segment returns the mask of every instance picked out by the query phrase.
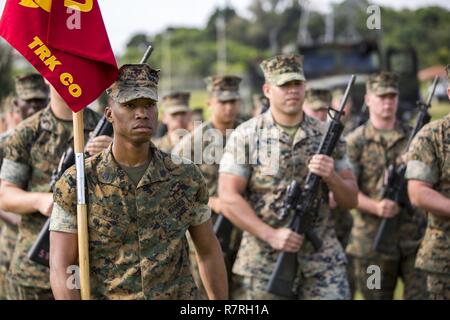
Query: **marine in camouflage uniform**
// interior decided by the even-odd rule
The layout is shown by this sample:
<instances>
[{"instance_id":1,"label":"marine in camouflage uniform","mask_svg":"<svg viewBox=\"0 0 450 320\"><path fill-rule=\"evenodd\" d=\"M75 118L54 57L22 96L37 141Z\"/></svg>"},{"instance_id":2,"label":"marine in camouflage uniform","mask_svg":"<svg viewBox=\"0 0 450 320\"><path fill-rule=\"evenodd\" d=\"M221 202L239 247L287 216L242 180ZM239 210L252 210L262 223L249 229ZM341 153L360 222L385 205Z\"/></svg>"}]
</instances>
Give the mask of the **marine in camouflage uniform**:
<instances>
[{"instance_id":1,"label":"marine in camouflage uniform","mask_svg":"<svg viewBox=\"0 0 450 320\"><path fill-rule=\"evenodd\" d=\"M296 102L297 114L303 118L294 130L276 123L274 116L274 100L269 99L272 105L267 112L240 125L229 137L220 167L219 191L222 202L226 203L226 209L231 217L241 215L240 209L250 206L256 219L274 232L285 231L291 220L291 216L280 219L279 214L285 206L285 197L287 188L295 178L302 186L307 175L310 161L317 160L314 156L325 133L325 124L302 113L300 100ZM292 296L293 299L350 299L345 267L346 263L345 254L336 237L328 206L328 192L321 189L318 196L319 209L313 223L313 230L323 242L321 249L316 253L310 241L305 240L297 254L299 265ZM268 281L274 269L279 253L262 235L257 236L244 230L241 244L233 270L233 278L232 299L284 299L267 291ZM281 55L264 61L261 65L265 75L267 90L300 90L305 80L303 73L301 57L294 55ZM341 173L345 171L351 176L351 167L345 155L345 142L340 140L333 155L335 172ZM239 209L232 209L233 205L227 202L227 196L236 198L235 194L223 194L231 181L237 184L237 179L246 186L241 197L244 202ZM347 194L356 205L356 184L352 181L355 189ZM248 211L247 218L253 215Z\"/></svg>"},{"instance_id":2,"label":"marine in camouflage uniform","mask_svg":"<svg viewBox=\"0 0 450 320\"><path fill-rule=\"evenodd\" d=\"M305 97L305 101L303 107L304 112L311 117L315 118L320 121L326 121L328 113L328 108L331 107L332 98L330 90L325 89L309 88L306 92Z\"/></svg>"},{"instance_id":3,"label":"marine in camouflage uniform","mask_svg":"<svg viewBox=\"0 0 450 320\"><path fill-rule=\"evenodd\" d=\"M367 104L371 115L369 121L355 130L347 136L347 145L348 155L353 166L360 190L358 209L355 213L353 226L350 241L347 247L347 253L353 257L357 284L365 299L393 299L393 295L399 276L404 282L404 299L427 299L424 274L413 267L418 247L423 236L425 221L423 215L417 210L408 211L404 208L400 208L398 215L399 222L398 232L388 235L390 246L381 252L374 251L372 247L375 236L382 219L378 212L367 212L361 205L361 196L369 197L376 209L378 204L386 199L381 199L381 193L386 169L390 165L401 165L401 157L411 132L410 127L395 120L395 110L392 114L395 123L393 129L380 129L374 126L375 117L377 110L385 107L383 101L379 106ZM378 99L397 99L398 93L398 77L394 74L385 72L369 77L366 87L367 94ZM381 289L368 289L367 280L370 275L367 270L372 264L381 267Z\"/></svg>"},{"instance_id":4,"label":"marine in camouflage uniform","mask_svg":"<svg viewBox=\"0 0 450 320\"><path fill-rule=\"evenodd\" d=\"M354 103L351 95L350 94L344 107L344 115L340 120L346 125L343 132L343 136L346 137L349 133L353 131L358 127L362 125L366 121L362 122L364 118L356 115L352 112L353 106L354 108ZM335 89L332 93L332 107L335 109L339 109L341 100L344 95L344 89ZM365 112L365 106L360 112Z\"/></svg>"},{"instance_id":5,"label":"marine in camouflage uniform","mask_svg":"<svg viewBox=\"0 0 450 320\"><path fill-rule=\"evenodd\" d=\"M207 265L204 273L210 276L213 272L222 274L225 286L225 267L222 260L217 264L212 263L203 254L220 257L220 247L214 236L210 222L210 210L207 205L208 197L207 189L200 171L193 163L182 164L182 158L160 151L149 140L152 130L156 127L157 115L156 103L159 72L146 65L125 65L119 69L119 78L107 92L115 102L105 110L108 121L112 122L114 129L114 141L108 150L86 160L86 167L88 208L90 268L92 299L197 299L198 291L190 271L187 240L185 234L189 230L193 238L203 242L200 257ZM55 205L52 213L50 229L52 233L73 234L77 233L76 206L76 171L72 166L56 184ZM147 161L135 168L123 163L130 151L119 154L128 139L135 139L135 144L148 149ZM199 238L199 234L192 232L201 227L208 229L210 237ZM140 133L135 131L135 123L151 129ZM215 246L214 255L210 250L211 246ZM122 164L117 160L121 156Z\"/></svg>"},{"instance_id":6,"label":"marine in camouflage uniform","mask_svg":"<svg viewBox=\"0 0 450 320\"><path fill-rule=\"evenodd\" d=\"M179 141L182 134L186 135L190 120L191 112L189 105L190 93L188 92L174 92L163 97L162 105L163 109L163 123L167 124L168 131L164 136L154 139L153 142L158 148L165 152L170 153L172 149Z\"/></svg>"},{"instance_id":7,"label":"marine in camouflage uniform","mask_svg":"<svg viewBox=\"0 0 450 320\"><path fill-rule=\"evenodd\" d=\"M406 177L409 181L409 192L412 200L422 195L421 204L428 213L428 225L416 259L416 267L424 271L427 277L427 289L431 299L450 300L450 215L449 211L450 185L450 115L427 125L417 134L410 147L408 154L408 161ZM431 197L426 189L432 189L437 192L440 199L443 206L440 214L426 209L439 202L439 198ZM413 181L425 184L422 189L417 188ZM447 72L450 82L450 65L447 65Z\"/></svg>"},{"instance_id":8,"label":"marine in camouflage uniform","mask_svg":"<svg viewBox=\"0 0 450 320\"><path fill-rule=\"evenodd\" d=\"M12 96L5 102L4 109L7 120L8 131L0 135L0 168L3 161L5 147L14 127L18 121L23 120L46 106L49 99L49 89L41 75L33 73L15 78L16 97ZM7 289L5 277L8 271L17 238L18 229L16 224L11 222L3 224L0 234L0 299L7 298ZM16 220L21 219L18 216Z\"/></svg>"},{"instance_id":9,"label":"marine in camouflage uniform","mask_svg":"<svg viewBox=\"0 0 450 320\"><path fill-rule=\"evenodd\" d=\"M0 300L5 300L7 297L7 292L6 281L5 277L9 268L9 264L11 260L12 252L13 252L17 236L17 226L4 222L0 219L0 286ZM3 161L5 144L11 133L12 132L8 131L0 134L0 168Z\"/></svg>"},{"instance_id":10,"label":"marine in camouflage uniform","mask_svg":"<svg viewBox=\"0 0 450 320\"><path fill-rule=\"evenodd\" d=\"M64 121L56 118L50 105L42 110L20 123L10 137L4 151L4 159L0 175L3 193L7 193L2 181L6 181L15 186L6 188L14 189L18 188L26 191L29 197L34 193L49 193L52 172L57 168L62 155L72 143L73 137L72 121ZM18 300L51 299L53 297L49 281L49 269L28 259L27 254L33 244L46 221L47 217L39 212L23 214L18 229L18 236L7 275L8 288L11 299ZM87 108L84 113L85 133L85 140L89 137L89 132L93 130L100 116ZM51 96L56 95L56 91L52 91ZM22 201L20 198L13 201Z\"/></svg>"},{"instance_id":11,"label":"marine in camouflage uniform","mask_svg":"<svg viewBox=\"0 0 450 320\"><path fill-rule=\"evenodd\" d=\"M184 137L180 143L174 148L173 152L179 156L186 158L194 162L199 168L205 179L210 199L218 199L218 193L217 188L220 160L229 134L241 123L237 117L241 98L239 92L239 85L242 79L236 76L228 75L224 76L214 76L206 78L207 90L209 97L209 103L211 110L211 120L203 123L190 134ZM232 265L234 262L241 238L241 233L238 229L234 228L231 232L229 247L222 248L228 273L230 277ZM200 276L195 255L195 251L190 240L190 257L193 275L203 295L206 293L200 280ZM217 221L218 213L213 210L212 219L213 223ZM230 113L230 116L224 116L224 112ZM227 106L231 103L231 107ZM225 132L223 130L227 128Z\"/></svg>"}]
</instances>

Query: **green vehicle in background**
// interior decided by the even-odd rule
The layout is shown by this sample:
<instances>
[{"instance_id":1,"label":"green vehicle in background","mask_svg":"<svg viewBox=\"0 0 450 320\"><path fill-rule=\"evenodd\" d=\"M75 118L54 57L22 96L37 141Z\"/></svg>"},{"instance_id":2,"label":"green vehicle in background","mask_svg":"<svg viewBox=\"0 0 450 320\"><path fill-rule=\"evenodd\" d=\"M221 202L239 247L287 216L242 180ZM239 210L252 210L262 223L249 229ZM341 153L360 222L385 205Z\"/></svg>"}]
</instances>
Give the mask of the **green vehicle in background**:
<instances>
[{"instance_id":1,"label":"green vehicle in background","mask_svg":"<svg viewBox=\"0 0 450 320\"><path fill-rule=\"evenodd\" d=\"M344 89L352 73L358 76L352 91L352 97L354 104L352 111L352 116L360 117L362 122L367 116L362 112L364 103L365 83L369 75L385 70L396 72L400 78L400 91L398 117L403 120L408 121L413 118L417 111L416 103L419 99L418 63L416 53L413 48L388 48L382 51L376 41L368 40L343 43L329 43L298 47L298 53L304 56L304 72L307 79L308 87L323 88L334 90L340 88ZM248 74L253 92L259 92L263 81L262 73L257 71L256 67L251 67Z\"/></svg>"},{"instance_id":2,"label":"green vehicle in background","mask_svg":"<svg viewBox=\"0 0 450 320\"><path fill-rule=\"evenodd\" d=\"M359 116L364 102L365 83L369 75L384 70L395 72L401 77L399 81L400 91L398 117L407 121L414 116L416 109L416 103L419 99L418 63L415 50L411 48L388 48L385 52L381 51L376 41L367 40L354 43L338 44L324 44L298 48L300 53L304 56L304 71L310 87L315 87L331 89L343 88L352 74L357 74L356 84L352 92L354 103L353 113Z\"/></svg>"}]
</instances>

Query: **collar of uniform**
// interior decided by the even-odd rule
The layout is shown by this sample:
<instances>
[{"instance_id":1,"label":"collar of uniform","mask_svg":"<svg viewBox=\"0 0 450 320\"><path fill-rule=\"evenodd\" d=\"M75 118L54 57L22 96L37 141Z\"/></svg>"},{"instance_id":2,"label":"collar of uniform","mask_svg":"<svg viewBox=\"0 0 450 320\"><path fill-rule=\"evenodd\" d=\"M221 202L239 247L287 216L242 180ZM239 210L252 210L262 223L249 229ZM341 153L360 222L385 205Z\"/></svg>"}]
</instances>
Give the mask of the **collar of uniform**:
<instances>
[{"instance_id":1,"label":"collar of uniform","mask_svg":"<svg viewBox=\"0 0 450 320\"><path fill-rule=\"evenodd\" d=\"M399 141L407 137L408 131L407 127L400 122L401 121L396 121L394 128L387 142L387 148L389 148L396 144ZM371 140L378 143L382 143L382 137L378 129L377 130L369 120L366 124L365 133L366 140Z\"/></svg>"},{"instance_id":2,"label":"collar of uniform","mask_svg":"<svg viewBox=\"0 0 450 320\"><path fill-rule=\"evenodd\" d=\"M97 169L99 180L103 183L113 185L120 187L124 187L125 185L132 184L125 171L120 166L114 158L112 152L112 143L103 153L103 158ZM166 166L167 161L162 153L155 147L153 143L150 143L149 151L151 156L151 159L148 167L137 188L159 181L163 181L169 179L170 173ZM170 158L170 154L166 156Z\"/></svg>"},{"instance_id":3,"label":"collar of uniform","mask_svg":"<svg viewBox=\"0 0 450 320\"><path fill-rule=\"evenodd\" d=\"M144 175L139 183L138 188L151 184L158 181L164 181L169 179L170 173L169 169L172 165L175 166L171 160L171 154L163 153L159 150L150 142L149 152L151 155L150 163Z\"/></svg>"},{"instance_id":4,"label":"collar of uniform","mask_svg":"<svg viewBox=\"0 0 450 320\"><path fill-rule=\"evenodd\" d=\"M41 129L52 132L57 132L58 128L58 123L63 122L61 121L70 122L65 120L60 120L56 117L51 109L50 104L45 108L43 110L40 119L40 125ZM94 117L90 116L88 111L84 111L83 115L84 121L84 131L93 131L97 123Z\"/></svg>"},{"instance_id":5,"label":"collar of uniform","mask_svg":"<svg viewBox=\"0 0 450 320\"><path fill-rule=\"evenodd\" d=\"M308 138L319 135L323 134L322 130L323 124L316 120L310 117L303 113L304 117L294 137L292 145L293 146L302 141ZM265 124L265 128L269 130L273 130L274 134L269 136L275 137L279 135L280 142L287 144L291 144L291 141L288 135L281 129L277 126L270 109L263 114Z\"/></svg>"},{"instance_id":6,"label":"collar of uniform","mask_svg":"<svg viewBox=\"0 0 450 320\"><path fill-rule=\"evenodd\" d=\"M294 141L293 143L294 145L308 138L319 136L325 134L324 127L325 129L325 124L303 113L304 117L304 118L300 125L299 130L297 130L296 134L294 137Z\"/></svg>"}]
</instances>

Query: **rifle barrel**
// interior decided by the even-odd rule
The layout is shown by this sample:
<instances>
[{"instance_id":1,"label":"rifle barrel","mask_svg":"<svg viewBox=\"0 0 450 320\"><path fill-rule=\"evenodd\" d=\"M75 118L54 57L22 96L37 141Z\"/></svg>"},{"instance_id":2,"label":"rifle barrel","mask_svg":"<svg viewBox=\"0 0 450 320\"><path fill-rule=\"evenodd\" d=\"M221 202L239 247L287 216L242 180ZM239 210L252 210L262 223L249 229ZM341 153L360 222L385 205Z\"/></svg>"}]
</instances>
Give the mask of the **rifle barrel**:
<instances>
[{"instance_id":1,"label":"rifle barrel","mask_svg":"<svg viewBox=\"0 0 450 320\"><path fill-rule=\"evenodd\" d=\"M140 62L140 64L145 64L149 58L153 51L153 46L151 45L149 45Z\"/></svg>"},{"instance_id":2,"label":"rifle barrel","mask_svg":"<svg viewBox=\"0 0 450 320\"><path fill-rule=\"evenodd\" d=\"M351 75L351 78L347 86L343 96L340 102L339 112L340 111L341 113L344 109L348 99L350 91L355 82L356 78L356 76L355 75Z\"/></svg>"},{"instance_id":3,"label":"rifle barrel","mask_svg":"<svg viewBox=\"0 0 450 320\"><path fill-rule=\"evenodd\" d=\"M429 108L431 104L433 96L434 96L435 90L439 81L439 77L437 76L435 76L432 84L431 91L430 91L426 101L426 105L428 109Z\"/></svg>"}]
</instances>

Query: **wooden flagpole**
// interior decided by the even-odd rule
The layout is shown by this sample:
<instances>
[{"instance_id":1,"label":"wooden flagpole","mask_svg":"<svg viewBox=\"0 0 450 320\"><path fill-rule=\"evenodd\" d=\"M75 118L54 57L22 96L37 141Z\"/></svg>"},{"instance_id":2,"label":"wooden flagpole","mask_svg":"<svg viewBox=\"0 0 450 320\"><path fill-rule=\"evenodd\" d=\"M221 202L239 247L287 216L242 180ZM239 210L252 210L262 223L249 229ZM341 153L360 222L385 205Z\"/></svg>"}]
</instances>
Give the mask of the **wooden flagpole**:
<instances>
[{"instance_id":1,"label":"wooden flagpole","mask_svg":"<svg viewBox=\"0 0 450 320\"><path fill-rule=\"evenodd\" d=\"M83 110L73 113L74 150L75 151L76 165L77 189L77 220L78 240L79 262L80 288L81 296L81 300L90 300L90 287L89 264L88 228L87 211L85 188L84 145L84 127Z\"/></svg>"},{"instance_id":2,"label":"wooden flagpole","mask_svg":"<svg viewBox=\"0 0 450 320\"><path fill-rule=\"evenodd\" d=\"M83 110L73 113L74 150L75 151L76 165L77 189L77 217L78 245L79 257L81 300L90 300L90 286L89 263L88 223L87 216L87 208L85 190L84 144L84 125ZM147 49L140 63L142 64L146 62L153 51L153 47L150 45Z\"/></svg>"}]
</instances>

